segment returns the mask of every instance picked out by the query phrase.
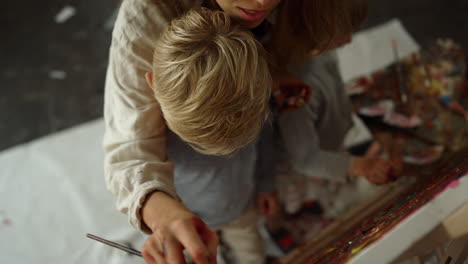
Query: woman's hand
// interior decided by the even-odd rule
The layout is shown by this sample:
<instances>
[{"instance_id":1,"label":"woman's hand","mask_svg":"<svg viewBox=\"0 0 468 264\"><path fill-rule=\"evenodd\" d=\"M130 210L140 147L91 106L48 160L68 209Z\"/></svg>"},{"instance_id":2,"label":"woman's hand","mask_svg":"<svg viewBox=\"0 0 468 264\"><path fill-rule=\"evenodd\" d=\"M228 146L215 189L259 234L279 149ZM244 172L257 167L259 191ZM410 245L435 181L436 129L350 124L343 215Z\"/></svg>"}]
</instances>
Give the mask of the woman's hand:
<instances>
[{"instance_id":1,"label":"woman's hand","mask_svg":"<svg viewBox=\"0 0 468 264\"><path fill-rule=\"evenodd\" d=\"M396 181L398 177L397 176L393 165L390 161L377 157L368 157L355 157L351 168L349 174L355 177L364 177L370 182L376 185L380 185L390 183Z\"/></svg>"},{"instance_id":2,"label":"woman's hand","mask_svg":"<svg viewBox=\"0 0 468 264\"><path fill-rule=\"evenodd\" d=\"M259 211L261 215L266 216L270 216L278 214L279 210L279 205L278 198L276 193L261 193L257 195L257 206Z\"/></svg>"},{"instance_id":3,"label":"woman's hand","mask_svg":"<svg viewBox=\"0 0 468 264\"><path fill-rule=\"evenodd\" d=\"M201 219L196 216L180 203L162 192L154 192L149 196L142 209L142 216L144 221L153 232L151 236L146 241L142 249L142 256L148 264L186 264L182 250L186 249L193 261L197 264L215 264L218 242L218 237Z\"/></svg>"}]
</instances>

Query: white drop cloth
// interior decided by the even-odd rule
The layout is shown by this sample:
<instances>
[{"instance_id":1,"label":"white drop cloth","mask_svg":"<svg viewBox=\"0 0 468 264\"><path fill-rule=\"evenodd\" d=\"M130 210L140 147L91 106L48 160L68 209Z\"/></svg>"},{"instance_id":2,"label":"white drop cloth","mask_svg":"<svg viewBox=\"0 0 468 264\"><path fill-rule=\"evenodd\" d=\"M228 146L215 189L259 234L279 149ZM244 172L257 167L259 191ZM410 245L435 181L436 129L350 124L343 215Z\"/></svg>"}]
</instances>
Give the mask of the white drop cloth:
<instances>
[{"instance_id":1,"label":"white drop cloth","mask_svg":"<svg viewBox=\"0 0 468 264\"><path fill-rule=\"evenodd\" d=\"M131 242L132 246L139 248L142 244L143 237L128 224L125 216L116 211L112 195L105 188L103 173L101 143L104 128L103 121L100 119L59 133L48 136L24 145L20 145L0 153L0 191L1 195L0 206L0 263L18 264L23 263L47 264L58 263L88 264L121 263L144 263L143 260L84 237L86 233L92 233L112 240Z\"/></svg>"}]
</instances>

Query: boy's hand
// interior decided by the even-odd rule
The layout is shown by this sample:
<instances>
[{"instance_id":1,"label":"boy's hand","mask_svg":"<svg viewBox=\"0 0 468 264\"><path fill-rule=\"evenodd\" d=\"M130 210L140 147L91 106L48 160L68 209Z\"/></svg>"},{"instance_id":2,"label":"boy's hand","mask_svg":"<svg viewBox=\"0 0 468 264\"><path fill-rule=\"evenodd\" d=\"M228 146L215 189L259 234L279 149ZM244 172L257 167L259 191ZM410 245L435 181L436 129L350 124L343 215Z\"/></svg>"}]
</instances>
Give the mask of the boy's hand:
<instances>
[{"instance_id":1,"label":"boy's hand","mask_svg":"<svg viewBox=\"0 0 468 264\"><path fill-rule=\"evenodd\" d=\"M261 193L257 195L257 206L261 215L266 216L276 215L277 214L279 209L278 210L279 205L278 198L276 193Z\"/></svg>"},{"instance_id":2,"label":"boy's hand","mask_svg":"<svg viewBox=\"0 0 468 264\"><path fill-rule=\"evenodd\" d=\"M377 157L355 157L352 167L350 170L350 175L357 177L364 177L370 182L374 184L379 185L390 183L396 181L398 177L395 172L395 169L391 162Z\"/></svg>"},{"instance_id":3,"label":"boy's hand","mask_svg":"<svg viewBox=\"0 0 468 264\"><path fill-rule=\"evenodd\" d=\"M365 157L372 158L378 157L379 156L381 152L381 148L382 148L380 144L376 141L374 141L368 149L366 153L365 152Z\"/></svg>"},{"instance_id":4,"label":"boy's hand","mask_svg":"<svg viewBox=\"0 0 468 264\"><path fill-rule=\"evenodd\" d=\"M165 194L161 192L155 192L149 196L142 209L142 216L145 222L153 232L151 236L147 239L142 249L142 256L148 264L175 264L186 263L183 254L183 250L186 249L194 262L197 264L216 264L216 257L218 242L218 236L201 220L180 203Z\"/></svg>"},{"instance_id":5,"label":"boy's hand","mask_svg":"<svg viewBox=\"0 0 468 264\"><path fill-rule=\"evenodd\" d=\"M284 71L275 71L273 74L273 94L275 102L278 107L280 112L288 112L296 110L305 105L310 98L312 91L311 87L310 87L302 81L296 78L290 74Z\"/></svg>"}]
</instances>

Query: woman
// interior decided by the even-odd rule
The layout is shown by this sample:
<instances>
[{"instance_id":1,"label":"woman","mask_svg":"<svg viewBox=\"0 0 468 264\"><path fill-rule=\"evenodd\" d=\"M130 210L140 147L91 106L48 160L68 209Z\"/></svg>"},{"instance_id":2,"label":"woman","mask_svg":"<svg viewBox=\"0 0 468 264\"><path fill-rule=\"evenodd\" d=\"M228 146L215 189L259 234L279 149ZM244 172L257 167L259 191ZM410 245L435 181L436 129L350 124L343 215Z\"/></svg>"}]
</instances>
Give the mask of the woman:
<instances>
[{"instance_id":1,"label":"woman","mask_svg":"<svg viewBox=\"0 0 468 264\"><path fill-rule=\"evenodd\" d=\"M300 65L308 56L320 53L337 46L351 35L352 31L363 19L356 19L360 14L348 14L346 0L285 0L281 2L276 0L125 0L122 5L114 28L106 80L105 111L106 131L104 140L105 160L105 176L108 187L117 197L117 208L127 214L131 223L138 229L151 235L147 240L142 250L143 256L148 263L184 263L182 249L186 249L196 263L216 263L217 236L199 217L185 207L178 199L173 180L173 164L166 150L166 130L159 106L147 84L144 75L151 70L151 64L153 56L153 45L168 22L184 13L191 8L204 7L223 10L255 33L272 55L273 75L277 86L283 83L299 81L287 75L285 65ZM274 197L266 196L258 199L264 211L274 206Z\"/></svg>"}]
</instances>

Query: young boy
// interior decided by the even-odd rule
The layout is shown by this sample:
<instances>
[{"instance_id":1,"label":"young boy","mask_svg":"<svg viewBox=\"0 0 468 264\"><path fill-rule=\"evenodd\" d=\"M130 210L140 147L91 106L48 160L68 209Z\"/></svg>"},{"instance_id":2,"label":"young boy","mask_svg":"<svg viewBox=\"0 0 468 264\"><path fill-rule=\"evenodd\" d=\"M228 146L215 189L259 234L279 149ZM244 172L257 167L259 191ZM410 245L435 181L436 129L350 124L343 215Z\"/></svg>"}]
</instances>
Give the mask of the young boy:
<instances>
[{"instance_id":1,"label":"young boy","mask_svg":"<svg viewBox=\"0 0 468 264\"><path fill-rule=\"evenodd\" d=\"M220 231L224 240L233 251L238 263L247 264L258 264L264 262L263 245L257 229L257 214L254 208L255 193L263 193L264 197L271 197L267 193L273 190L272 173L266 167L258 168L257 164L268 165L262 158L261 142L248 143L256 138L259 130L263 129L262 136L265 137L271 127L263 125L269 113L268 103L271 85L271 81L268 66L261 46L250 32L243 30L231 22L230 18L222 12L202 9L190 11L182 17L171 22L156 44L153 65L153 72L145 75L160 106L162 114L169 129L167 139L167 153L175 163L174 178L177 193L184 205L212 228ZM240 145L244 147L232 154Z\"/></svg>"}]
</instances>

